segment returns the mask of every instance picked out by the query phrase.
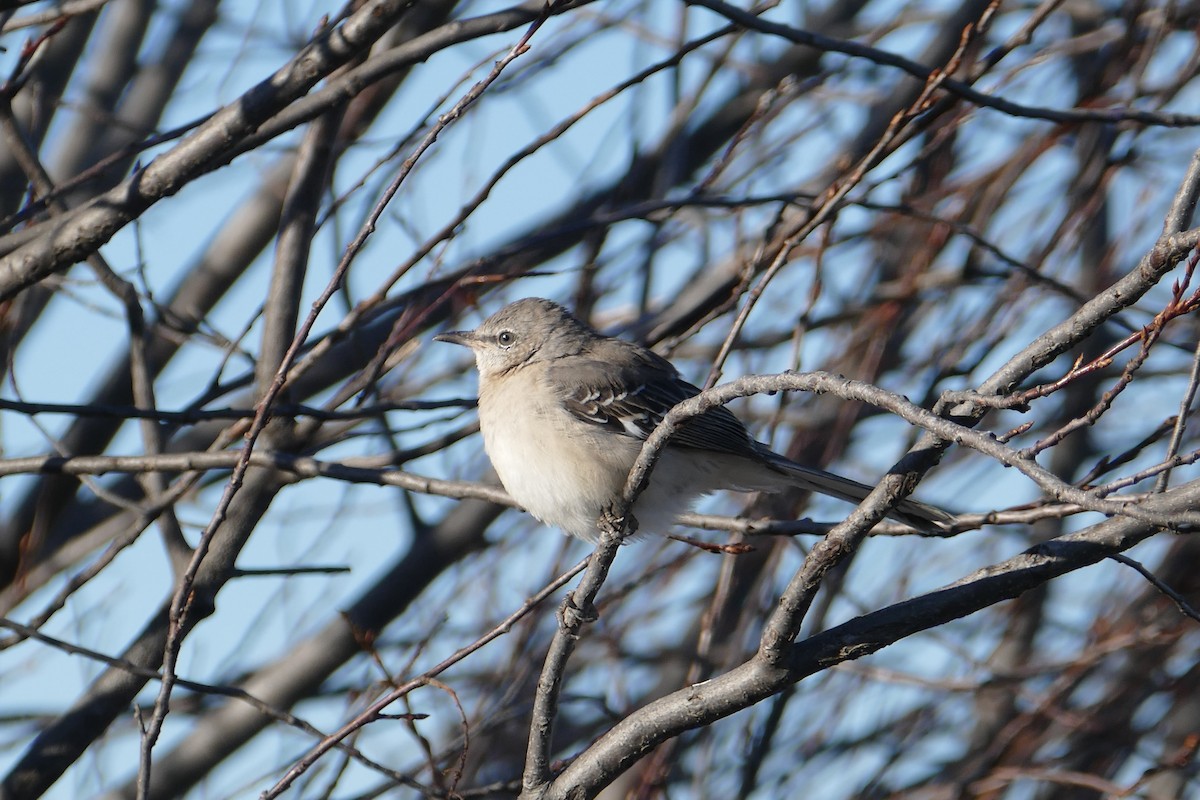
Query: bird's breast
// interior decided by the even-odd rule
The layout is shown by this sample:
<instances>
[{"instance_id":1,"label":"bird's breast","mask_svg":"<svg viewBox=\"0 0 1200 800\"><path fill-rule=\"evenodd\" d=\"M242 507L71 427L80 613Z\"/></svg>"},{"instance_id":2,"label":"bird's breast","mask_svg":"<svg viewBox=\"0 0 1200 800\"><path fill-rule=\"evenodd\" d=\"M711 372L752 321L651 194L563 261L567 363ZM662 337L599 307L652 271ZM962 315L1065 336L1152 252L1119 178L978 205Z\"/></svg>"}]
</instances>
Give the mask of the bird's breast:
<instances>
[{"instance_id":1,"label":"bird's breast","mask_svg":"<svg viewBox=\"0 0 1200 800\"><path fill-rule=\"evenodd\" d=\"M596 537L596 521L618 494L639 449L638 442L581 421L570 415L550 393L490 388L481 388L479 414L485 449L503 485L515 501L543 523L560 527L569 534L591 540Z\"/></svg>"}]
</instances>

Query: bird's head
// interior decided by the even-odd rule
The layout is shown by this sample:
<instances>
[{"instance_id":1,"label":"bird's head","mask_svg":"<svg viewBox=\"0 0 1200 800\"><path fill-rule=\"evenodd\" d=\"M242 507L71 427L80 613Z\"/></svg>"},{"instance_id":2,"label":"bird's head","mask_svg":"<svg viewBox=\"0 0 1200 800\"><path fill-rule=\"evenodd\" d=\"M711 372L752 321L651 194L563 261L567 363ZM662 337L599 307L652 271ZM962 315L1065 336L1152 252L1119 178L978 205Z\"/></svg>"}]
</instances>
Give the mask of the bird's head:
<instances>
[{"instance_id":1,"label":"bird's head","mask_svg":"<svg viewBox=\"0 0 1200 800\"><path fill-rule=\"evenodd\" d=\"M525 364L551 360L579 353L596 334L557 303L541 298L526 298L507 305L485 320L475 330L448 332L434 336L435 340L457 344L472 348L481 375L487 377L508 372Z\"/></svg>"}]
</instances>

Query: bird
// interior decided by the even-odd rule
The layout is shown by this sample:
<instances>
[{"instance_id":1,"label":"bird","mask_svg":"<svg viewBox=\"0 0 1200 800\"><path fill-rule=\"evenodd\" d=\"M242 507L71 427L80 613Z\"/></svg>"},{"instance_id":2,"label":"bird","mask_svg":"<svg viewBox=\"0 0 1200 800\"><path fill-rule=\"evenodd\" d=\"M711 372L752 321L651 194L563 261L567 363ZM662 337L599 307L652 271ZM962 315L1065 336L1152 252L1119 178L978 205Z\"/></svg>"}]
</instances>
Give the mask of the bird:
<instances>
[{"instance_id":1,"label":"bird","mask_svg":"<svg viewBox=\"0 0 1200 800\"><path fill-rule=\"evenodd\" d=\"M700 393L700 388L686 381L668 360L640 344L598 333L556 302L541 298L525 298L504 306L473 330L444 332L432 338L473 350L479 376L478 413L485 451L509 496L538 520L592 544L600 540L599 520L614 508L644 441L674 406ZM668 442L650 476L649 483L630 509L639 533L666 533L698 498L718 490L775 492L798 487L858 504L873 487L789 460L755 439L733 413L721 405L686 421ZM888 515L923 532L945 527L954 517L932 506L905 498Z\"/></svg>"}]
</instances>

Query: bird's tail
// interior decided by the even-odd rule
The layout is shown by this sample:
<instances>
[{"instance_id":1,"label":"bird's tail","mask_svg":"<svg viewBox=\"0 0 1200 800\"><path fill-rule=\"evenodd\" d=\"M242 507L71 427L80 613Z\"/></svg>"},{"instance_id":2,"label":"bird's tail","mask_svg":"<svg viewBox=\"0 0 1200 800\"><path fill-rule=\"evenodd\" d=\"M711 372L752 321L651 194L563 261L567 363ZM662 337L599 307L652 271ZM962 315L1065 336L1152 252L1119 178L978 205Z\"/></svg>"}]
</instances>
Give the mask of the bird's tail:
<instances>
[{"instance_id":1,"label":"bird's tail","mask_svg":"<svg viewBox=\"0 0 1200 800\"><path fill-rule=\"evenodd\" d=\"M764 455L770 467L788 476L792 484L801 488L858 504L875 488L823 470L802 465L785 458L763 447ZM887 516L925 532L934 532L943 530L953 523L955 516L939 508L910 499L903 499L889 512Z\"/></svg>"}]
</instances>

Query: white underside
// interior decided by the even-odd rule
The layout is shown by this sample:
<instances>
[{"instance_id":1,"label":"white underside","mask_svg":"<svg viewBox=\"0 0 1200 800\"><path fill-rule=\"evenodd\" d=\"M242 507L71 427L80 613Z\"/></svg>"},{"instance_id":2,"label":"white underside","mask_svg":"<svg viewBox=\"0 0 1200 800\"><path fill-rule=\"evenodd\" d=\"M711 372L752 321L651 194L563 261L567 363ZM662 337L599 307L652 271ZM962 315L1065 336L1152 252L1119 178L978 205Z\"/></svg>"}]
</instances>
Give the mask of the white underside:
<instances>
[{"instance_id":1,"label":"white underside","mask_svg":"<svg viewBox=\"0 0 1200 800\"><path fill-rule=\"evenodd\" d=\"M503 397L485 387L480 394L480 419L486 450L508 494L540 521L591 542L598 538L598 521L620 495L627 476L640 451L642 441L577 420L554 401L539 404L534 396ZM649 485L632 507L639 533L664 533L702 496L720 488L777 490L790 483L789 479L747 459L668 448L654 468ZM531 413L513 416L499 411L518 406L522 403Z\"/></svg>"}]
</instances>

